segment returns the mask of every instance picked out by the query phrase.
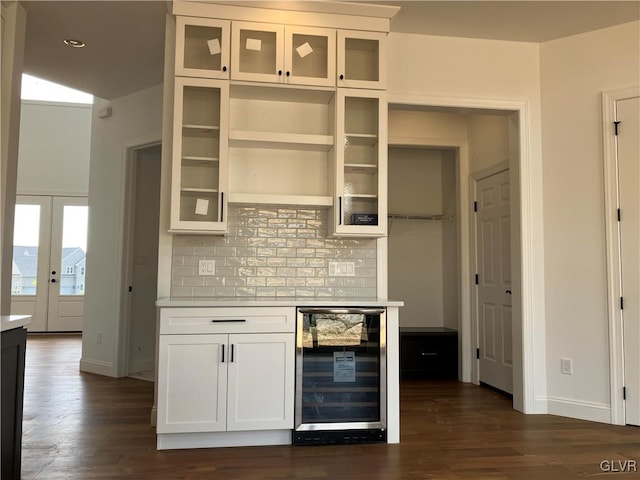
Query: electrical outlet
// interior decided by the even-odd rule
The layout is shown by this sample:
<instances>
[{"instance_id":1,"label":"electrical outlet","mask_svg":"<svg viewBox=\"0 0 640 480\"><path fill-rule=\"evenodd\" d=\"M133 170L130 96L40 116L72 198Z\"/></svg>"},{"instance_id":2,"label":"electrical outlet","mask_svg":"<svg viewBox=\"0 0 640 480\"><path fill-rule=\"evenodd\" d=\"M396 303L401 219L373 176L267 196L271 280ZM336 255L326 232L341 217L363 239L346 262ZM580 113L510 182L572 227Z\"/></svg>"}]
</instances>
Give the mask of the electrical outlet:
<instances>
[{"instance_id":1,"label":"electrical outlet","mask_svg":"<svg viewBox=\"0 0 640 480\"><path fill-rule=\"evenodd\" d=\"M561 358L561 372L562 374L571 375L572 373L572 360L567 358Z\"/></svg>"},{"instance_id":2,"label":"electrical outlet","mask_svg":"<svg viewBox=\"0 0 640 480\"><path fill-rule=\"evenodd\" d=\"M201 276L215 276L215 260L210 260L200 259L199 264L198 274Z\"/></svg>"},{"instance_id":3,"label":"electrical outlet","mask_svg":"<svg viewBox=\"0 0 640 480\"><path fill-rule=\"evenodd\" d=\"M329 276L335 277L336 276L355 276L355 262L329 262Z\"/></svg>"}]
</instances>

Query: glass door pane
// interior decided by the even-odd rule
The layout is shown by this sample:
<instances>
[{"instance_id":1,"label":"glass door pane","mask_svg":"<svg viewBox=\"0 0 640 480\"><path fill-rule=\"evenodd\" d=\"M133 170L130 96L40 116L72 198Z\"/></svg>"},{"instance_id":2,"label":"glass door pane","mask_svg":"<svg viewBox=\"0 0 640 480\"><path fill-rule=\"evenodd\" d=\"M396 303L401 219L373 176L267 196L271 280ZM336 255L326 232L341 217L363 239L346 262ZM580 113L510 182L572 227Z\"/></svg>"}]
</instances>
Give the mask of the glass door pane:
<instances>
[{"instance_id":1,"label":"glass door pane","mask_svg":"<svg viewBox=\"0 0 640 480\"><path fill-rule=\"evenodd\" d=\"M84 295L85 291L86 262L88 215L88 207L83 205L65 205L63 211L62 240L60 280L60 295Z\"/></svg>"},{"instance_id":2,"label":"glass door pane","mask_svg":"<svg viewBox=\"0 0 640 480\"><path fill-rule=\"evenodd\" d=\"M34 204L16 204L15 211L13 250L13 262L11 288L11 294L16 296L37 295L37 282L41 208L41 206Z\"/></svg>"},{"instance_id":3,"label":"glass door pane","mask_svg":"<svg viewBox=\"0 0 640 480\"><path fill-rule=\"evenodd\" d=\"M299 350L303 354L298 359L299 379L297 405L300 424L337 424L342 428L348 428L355 423L372 427L382 421L382 411L381 398L384 382L381 368L385 343L382 325L384 315L380 313L310 313L304 313L298 326L301 331Z\"/></svg>"}]
</instances>

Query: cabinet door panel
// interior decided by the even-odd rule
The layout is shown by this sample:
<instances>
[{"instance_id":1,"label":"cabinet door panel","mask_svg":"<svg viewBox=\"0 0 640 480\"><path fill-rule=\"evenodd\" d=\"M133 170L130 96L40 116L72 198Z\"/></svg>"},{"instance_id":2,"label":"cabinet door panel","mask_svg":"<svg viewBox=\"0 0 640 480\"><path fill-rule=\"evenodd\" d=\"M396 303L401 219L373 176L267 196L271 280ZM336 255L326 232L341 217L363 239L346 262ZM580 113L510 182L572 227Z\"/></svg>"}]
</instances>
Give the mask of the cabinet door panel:
<instances>
[{"instance_id":1,"label":"cabinet door panel","mask_svg":"<svg viewBox=\"0 0 640 480\"><path fill-rule=\"evenodd\" d=\"M283 79L284 26L280 25L259 24L243 22L233 22L232 27L232 79L239 80L260 81L281 83Z\"/></svg>"},{"instance_id":2,"label":"cabinet door panel","mask_svg":"<svg viewBox=\"0 0 640 480\"><path fill-rule=\"evenodd\" d=\"M226 427L226 406L227 360L222 358L228 335L160 335L160 342L158 384L158 412L157 433L202 432L224 431Z\"/></svg>"},{"instance_id":3,"label":"cabinet door panel","mask_svg":"<svg viewBox=\"0 0 640 480\"><path fill-rule=\"evenodd\" d=\"M371 90L346 89L338 89L336 135L339 147L336 151L336 180L333 219L334 236L373 237L386 235L387 217L387 105L385 92Z\"/></svg>"},{"instance_id":4,"label":"cabinet door panel","mask_svg":"<svg viewBox=\"0 0 640 480\"><path fill-rule=\"evenodd\" d=\"M176 54L175 73L179 76L185 76L215 78L229 78L230 31L230 21L191 17L176 17Z\"/></svg>"},{"instance_id":5,"label":"cabinet door panel","mask_svg":"<svg viewBox=\"0 0 640 480\"><path fill-rule=\"evenodd\" d=\"M386 53L385 48L386 34L377 32L345 31L338 31L338 45L337 50L338 78L337 83L338 87L381 89L386 89Z\"/></svg>"},{"instance_id":6,"label":"cabinet door panel","mask_svg":"<svg viewBox=\"0 0 640 480\"><path fill-rule=\"evenodd\" d=\"M305 85L324 86L335 86L335 31L331 29L307 28L286 26L285 31L286 36L285 47L285 82Z\"/></svg>"},{"instance_id":7,"label":"cabinet door panel","mask_svg":"<svg viewBox=\"0 0 640 480\"><path fill-rule=\"evenodd\" d=\"M229 431L274 429L293 429L294 367L294 334L238 334L229 336L229 344L233 351L233 357L229 363L227 428Z\"/></svg>"},{"instance_id":8,"label":"cabinet door panel","mask_svg":"<svg viewBox=\"0 0 640 480\"><path fill-rule=\"evenodd\" d=\"M175 82L174 101L174 122L172 170L171 231L179 232L184 231L226 232L224 194L227 188L229 86L227 81L177 77Z\"/></svg>"}]
</instances>

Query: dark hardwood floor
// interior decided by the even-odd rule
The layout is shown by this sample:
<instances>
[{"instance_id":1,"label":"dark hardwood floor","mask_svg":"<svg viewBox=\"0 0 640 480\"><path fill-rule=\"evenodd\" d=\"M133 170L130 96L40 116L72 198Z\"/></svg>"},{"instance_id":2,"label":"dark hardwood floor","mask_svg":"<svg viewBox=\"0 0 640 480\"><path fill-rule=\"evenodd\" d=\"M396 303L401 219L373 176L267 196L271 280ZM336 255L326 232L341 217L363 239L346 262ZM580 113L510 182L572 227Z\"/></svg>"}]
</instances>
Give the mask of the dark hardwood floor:
<instances>
[{"instance_id":1,"label":"dark hardwood floor","mask_svg":"<svg viewBox=\"0 0 640 480\"><path fill-rule=\"evenodd\" d=\"M613 469L622 470L618 461L635 460L640 468L640 429L594 423L547 415L524 415L512 410L510 400L488 389L455 382L404 381L401 386L401 443L397 445L364 445L309 447L265 447L156 451L154 429L148 425L153 399L153 383L129 378L114 379L78 372L81 344L80 336L29 336L27 344L23 447L23 479L172 479L215 479L219 480L300 479L379 480L398 479L465 479L562 480L615 475L615 479L640 479L640 472L602 472L601 461L613 461Z\"/></svg>"}]
</instances>

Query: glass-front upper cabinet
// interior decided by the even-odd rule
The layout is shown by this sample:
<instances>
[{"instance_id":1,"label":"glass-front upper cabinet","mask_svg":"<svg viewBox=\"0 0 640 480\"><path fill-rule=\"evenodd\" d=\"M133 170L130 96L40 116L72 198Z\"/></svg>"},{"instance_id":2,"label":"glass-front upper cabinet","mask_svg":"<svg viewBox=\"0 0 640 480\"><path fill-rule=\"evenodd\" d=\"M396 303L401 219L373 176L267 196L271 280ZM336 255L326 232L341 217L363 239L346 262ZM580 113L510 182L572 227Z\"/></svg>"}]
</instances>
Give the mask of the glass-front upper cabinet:
<instances>
[{"instance_id":1,"label":"glass-front upper cabinet","mask_svg":"<svg viewBox=\"0 0 640 480\"><path fill-rule=\"evenodd\" d=\"M222 232L226 231L225 193L227 189L229 85L227 81L205 79L176 77L174 97L174 124L172 168L172 193L170 231L179 232Z\"/></svg>"},{"instance_id":2,"label":"glass-front upper cabinet","mask_svg":"<svg viewBox=\"0 0 640 480\"><path fill-rule=\"evenodd\" d=\"M179 16L176 20L176 37L175 74L179 76L185 76L229 79L230 33L230 22L222 20Z\"/></svg>"},{"instance_id":3,"label":"glass-front upper cabinet","mask_svg":"<svg viewBox=\"0 0 640 480\"><path fill-rule=\"evenodd\" d=\"M335 30L326 29L241 22L232 22L232 79L241 80L319 86L335 86Z\"/></svg>"},{"instance_id":4,"label":"glass-front upper cabinet","mask_svg":"<svg viewBox=\"0 0 640 480\"><path fill-rule=\"evenodd\" d=\"M352 88L386 89L386 34L379 32L367 32L338 30L337 35L338 40L337 53L337 86Z\"/></svg>"},{"instance_id":5,"label":"glass-front upper cabinet","mask_svg":"<svg viewBox=\"0 0 640 480\"><path fill-rule=\"evenodd\" d=\"M337 95L336 174L336 182L333 212L333 233L337 236L355 236L374 237L387 235L387 104L385 92L372 90L338 89Z\"/></svg>"}]
</instances>

